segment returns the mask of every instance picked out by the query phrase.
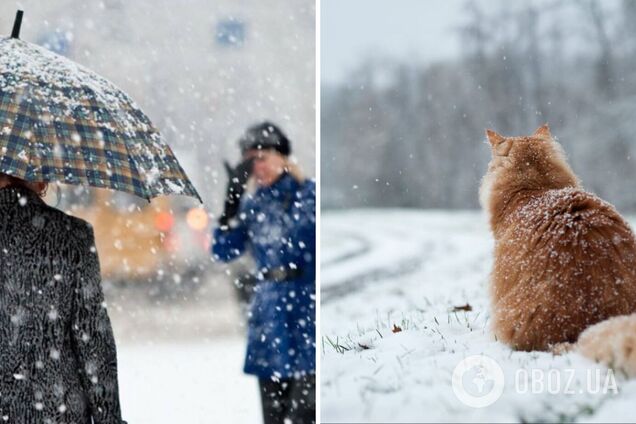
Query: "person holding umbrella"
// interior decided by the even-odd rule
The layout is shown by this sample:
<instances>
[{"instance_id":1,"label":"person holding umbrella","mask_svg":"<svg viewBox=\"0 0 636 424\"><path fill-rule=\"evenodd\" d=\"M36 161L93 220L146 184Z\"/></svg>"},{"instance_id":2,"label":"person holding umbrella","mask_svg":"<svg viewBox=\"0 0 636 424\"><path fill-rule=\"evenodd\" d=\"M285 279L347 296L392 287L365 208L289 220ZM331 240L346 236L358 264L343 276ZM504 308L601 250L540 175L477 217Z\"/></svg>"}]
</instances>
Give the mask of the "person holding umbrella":
<instances>
[{"instance_id":1,"label":"person holding umbrella","mask_svg":"<svg viewBox=\"0 0 636 424\"><path fill-rule=\"evenodd\" d=\"M78 423L122 423L117 378L117 360L114 338L102 291L98 258L92 228L88 223L49 206L41 199L48 186L44 183L33 183L0 173L0 248L3 253L0 258L0 297L2 304L0 311L0 367L3 373L0 388L0 414L5 422L20 423L71 422Z\"/></svg>"},{"instance_id":2,"label":"person holding umbrella","mask_svg":"<svg viewBox=\"0 0 636 424\"><path fill-rule=\"evenodd\" d=\"M77 184L125 191L147 199L174 192L200 198L170 150L147 117L127 95L108 81L79 65L19 38L22 14L19 10L11 38L0 38L0 215L0 405L1 422L19 424L64 422L82 424L122 424L117 375L117 357L113 333L102 291L99 264L92 227L86 222L46 205L42 198L49 183Z\"/></svg>"},{"instance_id":3,"label":"person holding umbrella","mask_svg":"<svg viewBox=\"0 0 636 424\"><path fill-rule=\"evenodd\" d=\"M269 122L263 122L249 127L239 142L243 159L240 164L233 169L226 164L229 179L223 213L213 234L212 253L216 259L228 262L249 251L258 267L255 273L258 280L254 290L249 312L247 350L243 372L258 376L262 402L263 417L266 424L282 423L288 420L294 423L311 423L315 421L315 183L302 175L297 165L290 160L291 146L289 140L279 127ZM256 187L255 192L243 195L250 176Z\"/></svg>"}]
</instances>

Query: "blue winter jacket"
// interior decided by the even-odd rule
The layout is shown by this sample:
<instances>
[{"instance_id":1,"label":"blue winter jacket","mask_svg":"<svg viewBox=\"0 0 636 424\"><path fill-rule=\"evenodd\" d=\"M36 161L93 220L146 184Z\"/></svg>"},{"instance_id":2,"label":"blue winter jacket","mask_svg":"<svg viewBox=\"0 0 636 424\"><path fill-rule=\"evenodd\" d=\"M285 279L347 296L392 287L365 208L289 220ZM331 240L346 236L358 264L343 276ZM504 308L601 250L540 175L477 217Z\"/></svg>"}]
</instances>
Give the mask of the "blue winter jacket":
<instances>
[{"instance_id":1,"label":"blue winter jacket","mask_svg":"<svg viewBox=\"0 0 636 424\"><path fill-rule=\"evenodd\" d=\"M280 282L264 280L257 283L250 307L248 326L248 344L244 372L264 378L278 377L284 379L315 372L315 221L316 217L315 200L315 182L308 180L300 184L290 174L283 174L279 180L269 187L261 187L253 194L243 196L237 223L228 229L215 228L212 249L215 258L226 262L235 259L247 250L253 256L260 271L280 267L300 269L300 276L292 280Z\"/></svg>"}]
</instances>

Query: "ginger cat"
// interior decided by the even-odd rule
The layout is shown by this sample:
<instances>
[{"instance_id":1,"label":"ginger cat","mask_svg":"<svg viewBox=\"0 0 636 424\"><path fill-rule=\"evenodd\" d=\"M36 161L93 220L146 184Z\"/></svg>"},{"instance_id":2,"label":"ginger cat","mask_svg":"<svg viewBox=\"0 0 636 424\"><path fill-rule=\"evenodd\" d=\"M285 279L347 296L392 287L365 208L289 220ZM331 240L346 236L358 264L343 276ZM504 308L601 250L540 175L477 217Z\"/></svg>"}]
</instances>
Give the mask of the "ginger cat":
<instances>
[{"instance_id":1,"label":"ginger cat","mask_svg":"<svg viewBox=\"0 0 636 424\"><path fill-rule=\"evenodd\" d=\"M497 339L519 350L549 350L562 343L578 343L573 346L586 356L612 365L635 377L636 372L636 238L629 226L612 205L583 190L578 179L567 163L561 147L552 137L546 124L528 137L504 137L488 129L486 133L492 148L492 159L480 189L480 201L489 216L491 229L495 240L494 265L491 276L490 294L493 313L492 325Z\"/></svg>"}]
</instances>

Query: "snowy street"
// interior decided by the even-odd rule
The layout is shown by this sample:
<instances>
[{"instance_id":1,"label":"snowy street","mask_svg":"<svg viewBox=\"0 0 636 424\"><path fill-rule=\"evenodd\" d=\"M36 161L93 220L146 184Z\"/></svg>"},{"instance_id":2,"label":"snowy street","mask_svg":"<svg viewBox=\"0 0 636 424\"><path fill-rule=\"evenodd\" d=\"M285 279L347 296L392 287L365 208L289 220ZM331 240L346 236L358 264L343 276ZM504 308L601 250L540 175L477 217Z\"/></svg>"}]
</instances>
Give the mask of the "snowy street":
<instances>
[{"instance_id":1,"label":"snowy street","mask_svg":"<svg viewBox=\"0 0 636 424\"><path fill-rule=\"evenodd\" d=\"M137 293L113 293L108 306L118 349L119 380L123 418L131 424L164 424L185 423L189 424L230 423L256 423L261 419L257 379L243 373L245 346L243 320L229 280L210 277L204 286L197 291L194 299L182 302L166 302L158 305L145 299L141 290Z\"/></svg>"},{"instance_id":2,"label":"snowy street","mask_svg":"<svg viewBox=\"0 0 636 424\"><path fill-rule=\"evenodd\" d=\"M514 352L493 338L488 329L487 279L491 263L492 240L481 212L421 211L392 209L378 210L368 209L323 213L321 235L324 254L322 259L321 393L321 412L323 422L371 421L376 422L468 421L511 422L592 422L633 420L633 403L636 396L636 381L629 381L574 353L557 356L540 352ZM503 370L503 393L492 405L481 408L468 407L457 399L451 383L452 370L465 358L482 354L494 360ZM461 380L468 393L476 386L476 396L484 389L476 375L472 386ZM495 383L485 380L487 390Z\"/></svg>"},{"instance_id":3,"label":"snowy street","mask_svg":"<svg viewBox=\"0 0 636 424\"><path fill-rule=\"evenodd\" d=\"M243 338L223 338L213 342L194 342L179 344L149 344L137 346L122 344L119 353L120 388L123 417L130 423L167 423L207 424L212 423L255 423L261 419L257 380L242 373L243 359L245 347Z\"/></svg>"}]
</instances>

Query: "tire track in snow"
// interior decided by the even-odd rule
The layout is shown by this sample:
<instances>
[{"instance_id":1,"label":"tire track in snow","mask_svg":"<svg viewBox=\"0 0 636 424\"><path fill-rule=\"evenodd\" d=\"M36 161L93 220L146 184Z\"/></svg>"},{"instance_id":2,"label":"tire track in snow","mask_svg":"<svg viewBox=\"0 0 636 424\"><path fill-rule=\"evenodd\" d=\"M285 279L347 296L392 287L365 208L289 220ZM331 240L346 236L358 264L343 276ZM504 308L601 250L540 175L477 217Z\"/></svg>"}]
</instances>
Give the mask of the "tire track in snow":
<instances>
[{"instance_id":1,"label":"tire track in snow","mask_svg":"<svg viewBox=\"0 0 636 424\"><path fill-rule=\"evenodd\" d=\"M322 228L326 230L327 239L336 239L346 247L357 243L358 248L343 249L339 254L331 255L328 260L321 263L321 303L325 304L358 291L370 283L399 277L413 273L420 269L430 255L432 243L422 241L421 236L405 227L405 223L387 221L372 228L364 225L363 220L353 218L353 222L341 219L337 223L328 223ZM329 249L329 243L322 243L322 249Z\"/></svg>"},{"instance_id":2,"label":"tire track in snow","mask_svg":"<svg viewBox=\"0 0 636 424\"><path fill-rule=\"evenodd\" d=\"M421 268L426 260L425 255L426 248L424 248L421 255L416 258L409 258L398 263L393 267L372 269L365 273L359 274L347 279L343 279L336 284L321 288L321 304L326 304L330 302L359 291L367 285L373 282L401 277L416 272Z\"/></svg>"},{"instance_id":3,"label":"tire track in snow","mask_svg":"<svg viewBox=\"0 0 636 424\"><path fill-rule=\"evenodd\" d=\"M336 255L322 262L320 267L326 268L348 261L366 254L371 250L371 245L368 240L366 240L362 237L352 232L343 232L341 235L342 238L350 240L357 245L357 246L347 251L343 252L339 255Z\"/></svg>"}]
</instances>

